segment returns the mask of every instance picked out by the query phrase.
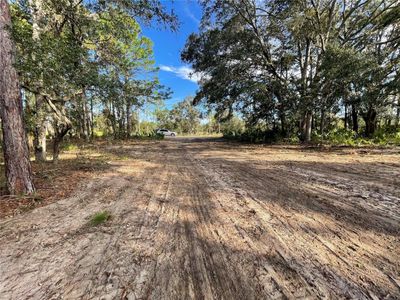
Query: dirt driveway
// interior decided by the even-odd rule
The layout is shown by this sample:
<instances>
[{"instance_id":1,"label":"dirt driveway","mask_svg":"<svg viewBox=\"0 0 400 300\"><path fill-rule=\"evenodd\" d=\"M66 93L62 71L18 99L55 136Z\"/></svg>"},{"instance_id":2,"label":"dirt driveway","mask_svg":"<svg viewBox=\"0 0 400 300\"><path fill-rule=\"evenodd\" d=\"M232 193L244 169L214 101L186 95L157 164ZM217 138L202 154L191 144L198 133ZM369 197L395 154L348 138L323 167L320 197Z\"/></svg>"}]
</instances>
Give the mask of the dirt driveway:
<instances>
[{"instance_id":1,"label":"dirt driveway","mask_svg":"<svg viewBox=\"0 0 400 300\"><path fill-rule=\"evenodd\" d=\"M205 139L178 138L155 142L134 142L125 146L110 146L109 150L120 155L123 159L111 161L108 169L89 182L84 183L74 196L10 219L0 221L0 299L248 299L315 298L400 299L400 150L340 150L323 152L296 147L261 147L240 145ZM98 211L110 211L111 219L100 226L89 226L88 221Z\"/></svg>"}]
</instances>

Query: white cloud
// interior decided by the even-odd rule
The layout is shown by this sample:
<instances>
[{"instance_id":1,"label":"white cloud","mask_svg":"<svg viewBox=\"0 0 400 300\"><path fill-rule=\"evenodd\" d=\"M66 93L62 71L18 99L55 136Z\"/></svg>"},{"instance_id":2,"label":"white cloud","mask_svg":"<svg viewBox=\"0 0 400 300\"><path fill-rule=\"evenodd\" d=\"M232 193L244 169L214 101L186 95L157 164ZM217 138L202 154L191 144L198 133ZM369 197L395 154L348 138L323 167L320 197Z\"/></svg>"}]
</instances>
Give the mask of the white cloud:
<instances>
[{"instance_id":1,"label":"white cloud","mask_svg":"<svg viewBox=\"0 0 400 300\"><path fill-rule=\"evenodd\" d=\"M200 20L193 14L189 7L189 5L186 1L184 8L186 15L198 26L200 24Z\"/></svg>"},{"instance_id":2,"label":"white cloud","mask_svg":"<svg viewBox=\"0 0 400 300\"><path fill-rule=\"evenodd\" d=\"M163 65L160 65L160 69L167 72L174 72L174 69L171 67Z\"/></svg>"},{"instance_id":3,"label":"white cloud","mask_svg":"<svg viewBox=\"0 0 400 300\"><path fill-rule=\"evenodd\" d=\"M159 66L160 70L173 73L179 77L183 79L191 81L195 83L199 83L202 78L201 74L197 73L195 73L193 69L187 66L174 67L172 66L161 65Z\"/></svg>"}]
</instances>

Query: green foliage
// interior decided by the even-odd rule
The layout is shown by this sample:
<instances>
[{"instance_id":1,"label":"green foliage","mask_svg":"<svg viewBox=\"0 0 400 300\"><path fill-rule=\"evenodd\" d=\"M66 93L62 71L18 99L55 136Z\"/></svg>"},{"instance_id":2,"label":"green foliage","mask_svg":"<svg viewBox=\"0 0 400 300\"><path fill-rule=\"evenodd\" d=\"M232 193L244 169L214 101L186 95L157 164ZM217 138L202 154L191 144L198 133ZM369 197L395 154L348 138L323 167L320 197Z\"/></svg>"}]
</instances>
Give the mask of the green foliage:
<instances>
[{"instance_id":1,"label":"green foliage","mask_svg":"<svg viewBox=\"0 0 400 300\"><path fill-rule=\"evenodd\" d=\"M233 117L226 121L221 123L221 131L225 137L237 137L242 135L245 131L245 122L236 116L233 116Z\"/></svg>"},{"instance_id":2,"label":"green foliage","mask_svg":"<svg viewBox=\"0 0 400 300\"><path fill-rule=\"evenodd\" d=\"M313 135L313 142L316 143L336 145L345 146L360 146L373 145L377 146L394 145L400 145L400 128L391 127L389 128L381 128L376 131L373 136L369 138L361 136L351 130L347 130L343 128L340 129L336 128L330 131L323 136L316 134Z\"/></svg>"},{"instance_id":3,"label":"green foliage","mask_svg":"<svg viewBox=\"0 0 400 300\"><path fill-rule=\"evenodd\" d=\"M313 139L314 142L323 142L324 140L330 144L337 145L355 146L356 144L356 140L357 136L355 132L351 130L347 130L343 128L340 129L336 128L326 134L325 137L323 137L317 134L314 134Z\"/></svg>"},{"instance_id":4,"label":"green foliage","mask_svg":"<svg viewBox=\"0 0 400 300\"><path fill-rule=\"evenodd\" d=\"M90 220L90 225L93 226L97 226L101 224L106 222L107 221L111 218L111 214L107 211L102 211L104 212L99 212L93 215Z\"/></svg>"},{"instance_id":5,"label":"green foliage","mask_svg":"<svg viewBox=\"0 0 400 300\"><path fill-rule=\"evenodd\" d=\"M12 1L13 35L17 49L16 64L19 73L25 100L24 111L29 130L33 134L47 121L49 127L54 127L49 131L62 138L72 126L76 135L83 136L88 139L91 134L112 135L116 137L128 137L131 133L130 118L133 110L139 110L147 103L157 103L169 97L170 91L159 84L154 65L153 42L143 35L138 20L139 18L146 23L156 20L175 29L177 25L177 19L173 11L168 11L160 1L80 1L73 5L67 0L53 1L34 0L30 1ZM90 116L98 113L100 105L104 109L102 116Z\"/></svg>"},{"instance_id":6,"label":"green foliage","mask_svg":"<svg viewBox=\"0 0 400 300\"><path fill-rule=\"evenodd\" d=\"M229 118L237 112L246 120L246 139L253 140L275 139L275 131L269 134L267 128L279 128L285 137L299 134L302 140L310 142L312 131L318 127L329 130L324 124L348 108L356 121L363 119L365 126L362 133L372 138L379 121L385 118L393 120L396 112L393 108L398 106L400 53L398 47L399 26L398 7L393 3L387 4L383 1L364 1L363 5L347 4L342 1L319 1L317 5L311 1L242 1L240 5L235 1L202 1L204 14L199 32L190 36L181 55L183 60L191 64L197 74L206 74L194 99L196 103L205 103L210 109L215 110L219 119ZM338 143L354 140L344 132L335 132L329 138ZM265 129L259 128L260 123L265 124ZM337 135L344 134L342 141ZM320 124L316 127L315 118Z\"/></svg>"},{"instance_id":7,"label":"green foliage","mask_svg":"<svg viewBox=\"0 0 400 300\"><path fill-rule=\"evenodd\" d=\"M390 126L388 127L383 127L378 129L374 134L371 140L376 144L381 145L395 145L399 146L400 144L400 128L396 128L395 126Z\"/></svg>"},{"instance_id":8,"label":"green foliage","mask_svg":"<svg viewBox=\"0 0 400 300\"><path fill-rule=\"evenodd\" d=\"M200 112L193 104L193 98L187 97L181 102L175 104L172 110L162 109L157 109L154 113L160 128L164 128L176 131L180 134L193 134L197 132L200 126Z\"/></svg>"}]
</instances>

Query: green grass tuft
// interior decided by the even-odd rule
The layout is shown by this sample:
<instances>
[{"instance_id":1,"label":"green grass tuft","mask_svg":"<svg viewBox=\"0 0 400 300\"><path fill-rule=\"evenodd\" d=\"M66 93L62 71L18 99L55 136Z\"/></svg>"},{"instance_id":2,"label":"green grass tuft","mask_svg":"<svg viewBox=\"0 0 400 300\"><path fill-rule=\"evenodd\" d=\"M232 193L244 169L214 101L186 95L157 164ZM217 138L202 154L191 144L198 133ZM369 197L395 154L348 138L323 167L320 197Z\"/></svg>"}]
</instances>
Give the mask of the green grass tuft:
<instances>
[{"instance_id":1,"label":"green grass tuft","mask_svg":"<svg viewBox=\"0 0 400 300\"><path fill-rule=\"evenodd\" d=\"M91 217L90 223L92 226L96 226L101 224L105 222L110 219L111 216L109 212L105 211L101 212L96 213L92 218Z\"/></svg>"}]
</instances>

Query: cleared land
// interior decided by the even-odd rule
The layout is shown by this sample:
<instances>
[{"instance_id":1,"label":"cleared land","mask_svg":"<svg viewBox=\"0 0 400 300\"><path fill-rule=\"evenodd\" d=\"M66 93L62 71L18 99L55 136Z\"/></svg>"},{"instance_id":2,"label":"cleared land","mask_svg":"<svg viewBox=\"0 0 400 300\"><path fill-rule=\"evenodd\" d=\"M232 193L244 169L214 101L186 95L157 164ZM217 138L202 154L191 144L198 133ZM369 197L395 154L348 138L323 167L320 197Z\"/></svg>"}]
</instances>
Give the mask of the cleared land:
<instances>
[{"instance_id":1,"label":"cleared land","mask_svg":"<svg viewBox=\"0 0 400 300\"><path fill-rule=\"evenodd\" d=\"M241 145L209 139L179 138L160 141L145 141L104 147L114 156L95 178L84 181L71 197L0 222L0 299L93 299L190 299L345 298L400 299L400 150L340 149L325 151L295 147L262 147ZM105 210L112 217L97 226L91 225L91 217Z\"/></svg>"}]
</instances>

